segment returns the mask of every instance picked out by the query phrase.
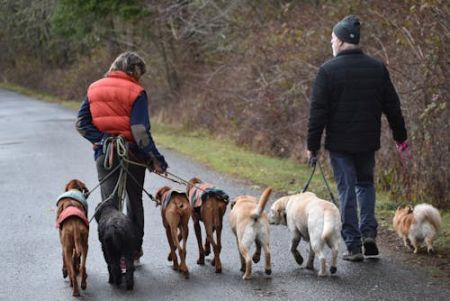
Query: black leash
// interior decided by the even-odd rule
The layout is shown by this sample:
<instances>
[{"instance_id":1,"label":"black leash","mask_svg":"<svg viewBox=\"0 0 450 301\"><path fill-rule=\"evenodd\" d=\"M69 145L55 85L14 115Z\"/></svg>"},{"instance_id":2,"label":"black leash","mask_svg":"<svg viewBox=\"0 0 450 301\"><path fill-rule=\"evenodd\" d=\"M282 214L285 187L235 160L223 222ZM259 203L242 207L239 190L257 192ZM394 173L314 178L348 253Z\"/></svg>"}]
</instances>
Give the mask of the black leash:
<instances>
[{"instance_id":1,"label":"black leash","mask_svg":"<svg viewBox=\"0 0 450 301\"><path fill-rule=\"evenodd\" d=\"M312 179L316 169L317 164L318 165L323 179L332 201L337 207L338 205L327 181L320 163L321 162L317 160L313 166L313 169L308 180L305 185L302 191L302 193L306 192Z\"/></svg>"}]
</instances>

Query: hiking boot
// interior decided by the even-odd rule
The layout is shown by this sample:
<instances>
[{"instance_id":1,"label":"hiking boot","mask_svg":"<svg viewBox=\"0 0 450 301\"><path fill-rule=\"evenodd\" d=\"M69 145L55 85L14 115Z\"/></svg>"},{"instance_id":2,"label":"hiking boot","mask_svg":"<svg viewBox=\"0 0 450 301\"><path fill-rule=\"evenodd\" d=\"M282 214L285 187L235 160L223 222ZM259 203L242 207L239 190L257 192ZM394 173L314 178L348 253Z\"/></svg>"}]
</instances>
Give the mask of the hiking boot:
<instances>
[{"instance_id":1,"label":"hiking boot","mask_svg":"<svg viewBox=\"0 0 450 301\"><path fill-rule=\"evenodd\" d=\"M379 254L379 252L378 248L376 244L375 238L369 237L363 239L364 255L367 256L375 256Z\"/></svg>"},{"instance_id":2,"label":"hiking boot","mask_svg":"<svg viewBox=\"0 0 450 301\"><path fill-rule=\"evenodd\" d=\"M353 250L349 250L348 252L343 255L343 260L354 262L360 262L364 260L364 257L361 251L361 248L360 248Z\"/></svg>"},{"instance_id":3,"label":"hiking boot","mask_svg":"<svg viewBox=\"0 0 450 301\"><path fill-rule=\"evenodd\" d=\"M125 259L126 258L122 257L120 259L120 265L121 273L124 274L126 273L126 264Z\"/></svg>"},{"instance_id":4,"label":"hiking boot","mask_svg":"<svg viewBox=\"0 0 450 301\"><path fill-rule=\"evenodd\" d=\"M133 257L134 261L134 265L135 267L139 267L143 264L140 261L140 259L143 255L143 251L141 246L140 250L135 252Z\"/></svg>"}]
</instances>

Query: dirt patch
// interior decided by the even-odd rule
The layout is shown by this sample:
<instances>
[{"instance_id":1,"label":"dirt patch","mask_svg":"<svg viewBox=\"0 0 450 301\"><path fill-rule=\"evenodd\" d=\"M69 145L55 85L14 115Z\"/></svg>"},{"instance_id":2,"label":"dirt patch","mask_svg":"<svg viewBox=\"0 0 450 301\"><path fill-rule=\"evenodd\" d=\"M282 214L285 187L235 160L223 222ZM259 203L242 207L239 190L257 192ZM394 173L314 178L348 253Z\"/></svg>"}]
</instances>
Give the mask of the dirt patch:
<instances>
[{"instance_id":1,"label":"dirt patch","mask_svg":"<svg viewBox=\"0 0 450 301\"><path fill-rule=\"evenodd\" d=\"M427 272L432 279L431 283L445 287L450 289L450 254L441 254L437 253L432 255L428 255L425 248L421 249L420 254L415 254L410 250L404 246L402 241L393 230L383 228L385 229L379 229L377 242L383 250L386 255L401 263L403 265L408 265L409 267L420 268Z\"/></svg>"}]
</instances>

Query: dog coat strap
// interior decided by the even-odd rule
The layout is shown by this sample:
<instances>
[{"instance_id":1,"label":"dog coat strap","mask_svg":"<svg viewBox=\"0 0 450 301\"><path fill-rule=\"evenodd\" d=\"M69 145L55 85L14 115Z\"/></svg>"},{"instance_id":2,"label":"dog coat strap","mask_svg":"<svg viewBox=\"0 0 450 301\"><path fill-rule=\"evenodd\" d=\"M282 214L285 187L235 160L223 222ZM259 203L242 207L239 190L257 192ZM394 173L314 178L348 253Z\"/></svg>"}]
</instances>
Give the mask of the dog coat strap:
<instances>
[{"instance_id":1,"label":"dog coat strap","mask_svg":"<svg viewBox=\"0 0 450 301\"><path fill-rule=\"evenodd\" d=\"M229 198L227 194L223 191L208 183L202 183L198 185L196 186L198 187L193 187L189 192L189 199L192 207L197 208L197 207L201 207L203 201L205 201L210 194L217 196L222 199L227 203Z\"/></svg>"},{"instance_id":2,"label":"dog coat strap","mask_svg":"<svg viewBox=\"0 0 450 301\"><path fill-rule=\"evenodd\" d=\"M70 206L63 210L59 216L56 223L56 228L57 228L61 229L61 225L66 219L70 217L75 216L81 219L86 225L89 229L89 222L84 212L78 208L73 206Z\"/></svg>"},{"instance_id":3,"label":"dog coat strap","mask_svg":"<svg viewBox=\"0 0 450 301\"><path fill-rule=\"evenodd\" d=\"M171 201L174 194L182 194L186 196L185 192L181 192L176 190L170 189L172 190L169 190L164 193L163 194L161 199L162 201L162 208L166 208L167 206L170 202Z\"/></svg>"},{"instance_id":4,"label":"dog coat strap","mask_svg":"<svg viewBox=\"0 0 450 301\"><path fill-rule=\"evenodd\" d=\"M62 194L58 197L56 205L58 206L58 204L61 199L68 198L72 199L79 202L84 208L86 212L87 215L88 213L88 204L86 199L83 193L78 190L74 189L71 189Z\"/></svg>"}]
</instances>

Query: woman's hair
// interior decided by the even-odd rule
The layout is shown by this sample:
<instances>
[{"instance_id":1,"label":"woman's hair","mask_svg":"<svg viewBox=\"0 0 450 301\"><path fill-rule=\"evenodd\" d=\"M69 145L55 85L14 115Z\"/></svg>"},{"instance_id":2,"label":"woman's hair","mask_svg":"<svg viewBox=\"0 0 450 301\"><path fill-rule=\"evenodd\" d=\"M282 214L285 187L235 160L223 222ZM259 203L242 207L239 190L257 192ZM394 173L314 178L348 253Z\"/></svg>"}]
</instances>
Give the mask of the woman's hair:
<instances>
[{"instance_id":1,"label":"woman's hair","mask_svg":"<svg viewBox=\"0 0 450 301\"><path fill-rule=\"evenodd\" d=\"M129 51L120 54L114 61L111 65L108 72L115 71L122 71L133 77L138 81L142 75L146 72L146 65L144 61L137 53Z\"/></svg>"}]
</instances>

